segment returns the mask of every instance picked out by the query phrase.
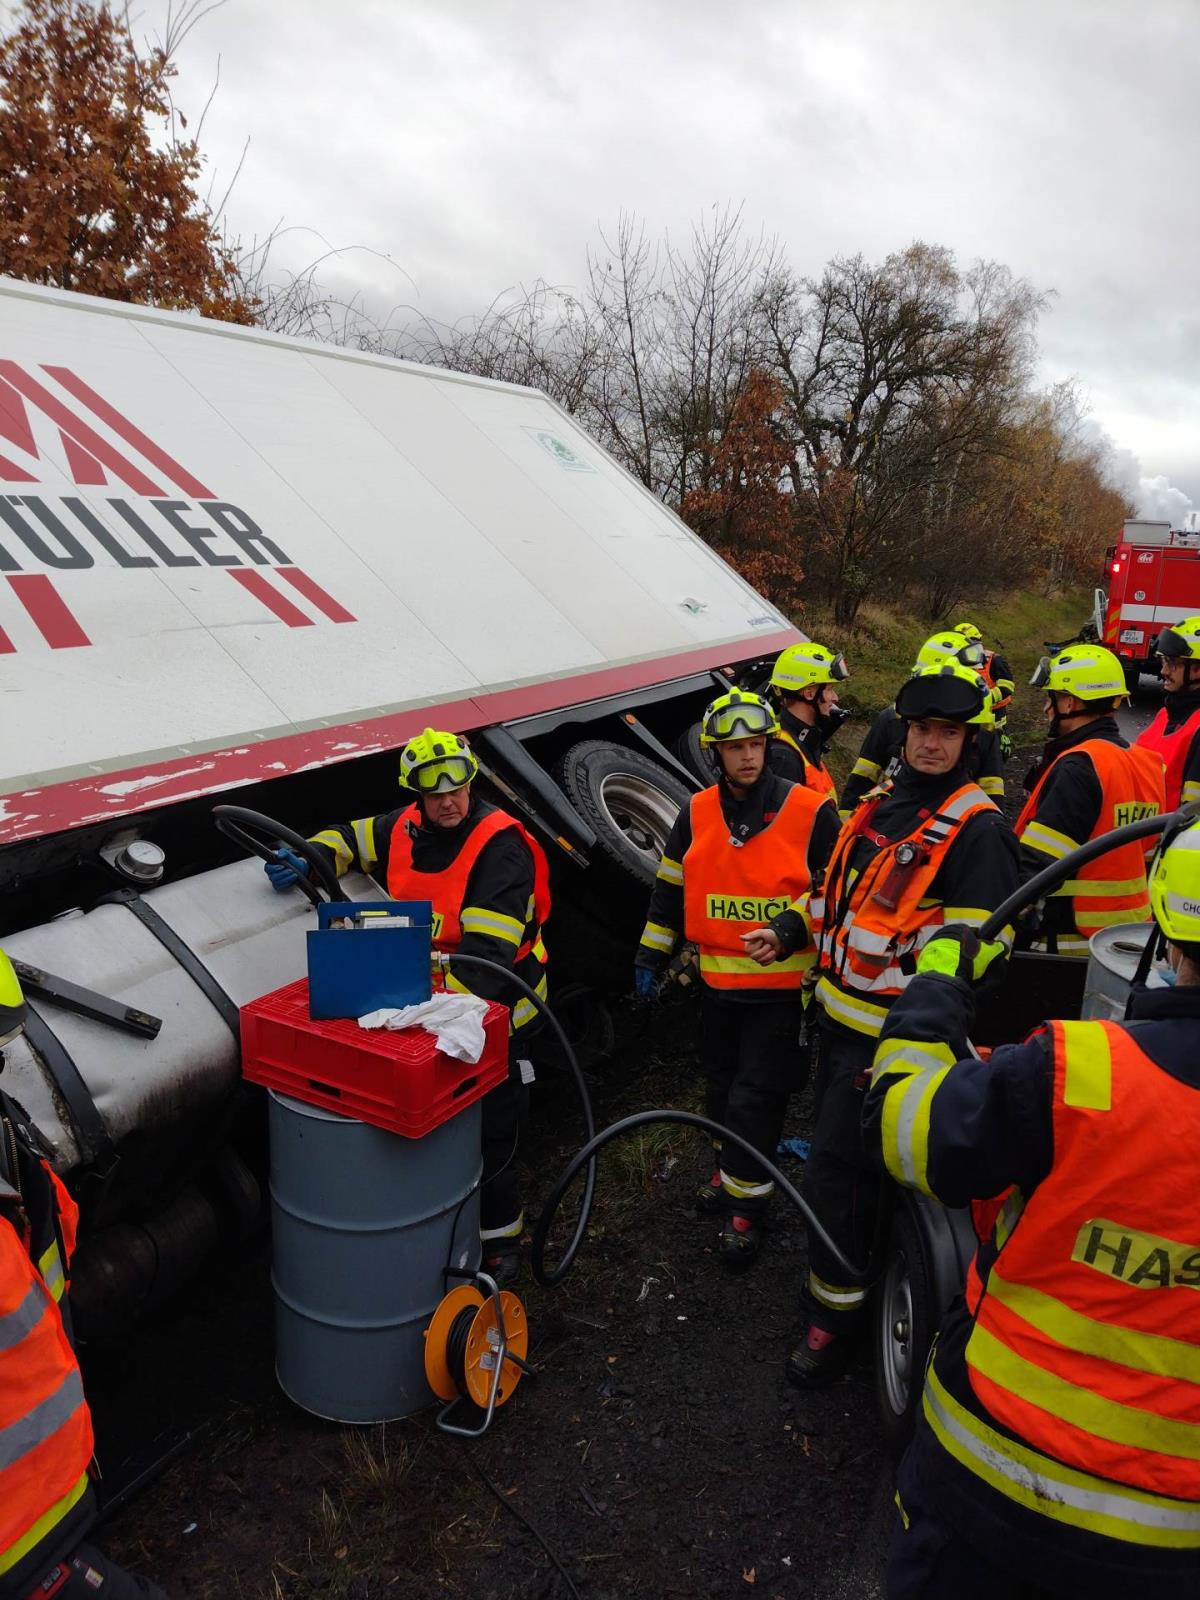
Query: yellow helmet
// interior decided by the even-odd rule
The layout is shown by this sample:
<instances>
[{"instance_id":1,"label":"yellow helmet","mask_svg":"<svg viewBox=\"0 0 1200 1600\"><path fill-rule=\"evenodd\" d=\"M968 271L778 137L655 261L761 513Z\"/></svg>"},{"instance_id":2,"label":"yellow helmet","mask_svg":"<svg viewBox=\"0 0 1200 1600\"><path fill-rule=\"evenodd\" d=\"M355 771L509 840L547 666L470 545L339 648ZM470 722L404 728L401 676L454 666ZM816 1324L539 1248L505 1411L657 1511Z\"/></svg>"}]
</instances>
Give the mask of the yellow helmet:
<instances>
[{"instance_id":1,"label":"yellow helmet","mask_svg":"<svg viewBox=\"0 0 1200 1600\"><path fill-rule=\"evenodd\" d=\"M981 632L972 622L963 620L952 625L952 630L970 641L981 642L983 637Z\"/></svg>"},{"instance_id":2,"label":"yellow helmet","mask_svg":"<svg viewBox=\"0 0 1200 1600\"><path fill-rule=\"evenodd\" d=\"M941 665L926 665L918 667L901 688L896 698L895 709L905 722L926 719L973 725L981 724L990 706L990 694L982 677L970 668L952 661Z\"/></svg>"},{"instance_id":3,"label":"yellow helmet","mask_svg":"<svg viewBox=\"0 0 1200 1600\"><path fill-rule=\"evenodd\" d=\"M706 708L701 723L700 741L703 746L761 736L772 736L781 730L774 710L767 700L755 693L735 688L715 700Z\"/></svg>"},{"instance_id":4,"label":"yellow helmet","mask_svg":"<svg viewBox=\"0 0 1200 1600\"><path fill-rule=\"evenodd\" d=\"M929 636L918 652L914 668L937 667L953 662L974 670L981 668L984 660L984 654L981 646L957 630L944 630Z\"/></svg>"},{"instance_id":5,"label":"yellow helmet","mask_svg":"<svg viewBox=\"0 0 1200 1600\"><path fill-rule=\"evenodd\" d=\"M1148 874L1152 914L1163 935L1172 942L1186 944L1200 942L1200 822L1191 822L1165 835L1154 857Z\"/></svg>"},{"instance_id":6,"label":"yellow helmet","mask_svg":"<svg viewBox=\"0 0 1200 1600\"><path fill-rule=\"evenodd\" d=\"M844 657L811 640L786 647L776 658L769 681L771 687L784 693L795 693L807 687L842 682L850 676Z\"/></svg>"},{"instance_id":7,"label":"yellow helmet","mask_svg":"<svg viewBox=\"0 0 1200 1600\"><path fill-rule=\"evenodd\" d=\"M1045 689L1049 693L1068 693L1084 701L1099 700L1110 701L1128 696L1123 669L1117 657L1103 646L1087 644L1067 646L1052 657L1042 657L1030 681L1033 687Z\"/></svg>"},{"instance_id":8,"label":"yellow helmet","mask_svg":"<svg viewBox=\"0 0 1200 1600\"><path fill-rule=\"evenodd\" d=\"M454 733L427 728L407 742L401 751L399 779L400 786L419 794L442 793L460 789L470 784L478 773L478 763L464 740Z\"/></svg>"},{"instance_id":9,"label":"yellow helmet","mask_svg":"<svg viewBox=\"0 0 1200 1600\"><path fill-rule=\"evenodd\" d=\"M21 985L10 959L4 951L0 949L0 1049L23 1031L26 1018L26 1003Z\"/></svg>"},{"instance_id":10,"label":"yellow helmet","mask_svg":"<svg viewBox=\"0 0 1200 1600\"><path fill-rule=\"evenodd\" d=\"M1189 659L1200 660L1200 616L1190 616L1162 630L1154 641L1153 649L1156 654L1168 659Z\"/></svg>"}]
</instances>

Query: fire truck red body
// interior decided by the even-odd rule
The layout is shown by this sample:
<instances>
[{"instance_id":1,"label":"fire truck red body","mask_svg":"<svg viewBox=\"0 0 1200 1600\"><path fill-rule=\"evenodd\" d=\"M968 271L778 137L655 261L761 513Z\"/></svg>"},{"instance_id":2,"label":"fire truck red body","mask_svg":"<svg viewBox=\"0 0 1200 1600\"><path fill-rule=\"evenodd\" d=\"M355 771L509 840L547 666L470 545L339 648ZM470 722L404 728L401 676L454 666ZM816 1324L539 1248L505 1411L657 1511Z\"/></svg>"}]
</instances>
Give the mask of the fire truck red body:
<instances>
[{"instance_id":1,"label":"fire truck red body","mask_svg":"<svg viewBox=\"0 0 1200 1600\"><path fill-rule=\"evenodd\" d=\"M1125 521L1121 541L1108 551L1108 591L1103 633L1103 642L1122 659L1128 683L1135 687L1138 674L1158 671L1152 646L1161 629L1190 615L1200 614L1200 533L1172 530L1169 522Z\"/></svg>"}]
</instances>

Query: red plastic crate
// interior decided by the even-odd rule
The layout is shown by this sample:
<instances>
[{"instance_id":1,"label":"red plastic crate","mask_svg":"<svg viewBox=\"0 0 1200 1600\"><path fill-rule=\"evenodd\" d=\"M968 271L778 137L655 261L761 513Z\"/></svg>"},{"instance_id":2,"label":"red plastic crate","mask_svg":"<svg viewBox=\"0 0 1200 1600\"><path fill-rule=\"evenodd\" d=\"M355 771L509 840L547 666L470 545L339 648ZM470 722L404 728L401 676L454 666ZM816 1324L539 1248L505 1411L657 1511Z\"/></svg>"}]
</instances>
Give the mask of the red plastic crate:
<instances>
[{"instance_id":1,"label":"red plastic crate","mask_svg":"<svg viewBox=\"0 0 1200 1600\"><path fill-rule=\"evenodd\" d=\"M308 979L301 979L241 1007L242 1071L247 1079L302 1100L411 1138L423 1137L504 1080L507 1073L508 1010L490 1002L484 1023L485 1047L479 1062L471 1065L440 1052L434 1036L417 1027L398 1031L361 1029L355 1019L316 1021L309 1016Z\"/></svg>"}]
</instances>

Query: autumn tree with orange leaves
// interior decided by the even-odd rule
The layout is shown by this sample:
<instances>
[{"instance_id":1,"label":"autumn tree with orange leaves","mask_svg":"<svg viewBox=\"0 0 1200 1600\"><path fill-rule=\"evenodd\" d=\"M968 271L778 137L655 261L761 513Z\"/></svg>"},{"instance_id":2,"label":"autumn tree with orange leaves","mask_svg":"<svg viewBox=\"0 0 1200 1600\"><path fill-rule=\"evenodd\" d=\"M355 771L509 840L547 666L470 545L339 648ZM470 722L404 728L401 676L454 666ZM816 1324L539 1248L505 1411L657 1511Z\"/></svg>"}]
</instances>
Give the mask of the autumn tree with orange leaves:
<instances>
[{"instance_id":1,"label":"autumn tree with orange leaves","mask_svg":"<svg viewBox=\"0 0 1200 1600\"><path fill-rule=\"evenodd\" d=\"M203 164L196 140L177 138L169 85L176 73L169 44L138 53L124 17L88 0L26 0L0 45L0 272L32 282L166 308L198 310L209 317L251 323L253 307L239 290L236 266L196 188Z\"/></svg>"},{"instance_id":2,"label":"autumn tree with orange leaves","mask_svg":"<svg viewBox=\"0 0 1200 1600\"><path fill-rule=\"evenodd\" d=\"M787 404L781 383L769 373L752 369L733 406L727 425L713 451L706 486L686 493L679 508L681 517L760 591L786 610L800 606L803 576L796 533L795 496L790 492L789 475L796 451L781 422Z\"/></svg>"}]
</instances>

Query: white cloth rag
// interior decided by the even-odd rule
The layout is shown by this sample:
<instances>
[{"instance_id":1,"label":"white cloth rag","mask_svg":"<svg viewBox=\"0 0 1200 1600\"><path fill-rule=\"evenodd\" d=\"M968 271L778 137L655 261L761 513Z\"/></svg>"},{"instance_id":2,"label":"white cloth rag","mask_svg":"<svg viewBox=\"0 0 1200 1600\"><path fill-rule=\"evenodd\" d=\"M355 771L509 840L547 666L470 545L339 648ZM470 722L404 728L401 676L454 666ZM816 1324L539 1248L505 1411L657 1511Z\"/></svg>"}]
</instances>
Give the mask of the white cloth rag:
<instances>
[{"instance_id":1,"label":"white cloth rag","mask_svg":"<svg viewBox=\"0 0 1200 1600\"><path fill-rule=\"evenodd\" d=\"M401 1008L382 1008L358 1019L359 1027L366 1029L383 1028L397 1030L418 1026L435 1036L439 1050L452 1058L472 1064L479 1062L485 1043L484 1021L488 1008L487 1002L470 994L439 993L427 1001Z\"/></svg>"}]
</instances>

